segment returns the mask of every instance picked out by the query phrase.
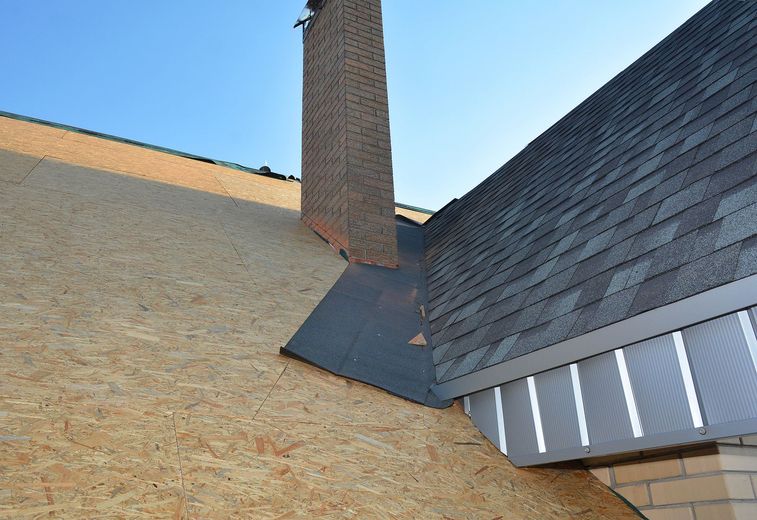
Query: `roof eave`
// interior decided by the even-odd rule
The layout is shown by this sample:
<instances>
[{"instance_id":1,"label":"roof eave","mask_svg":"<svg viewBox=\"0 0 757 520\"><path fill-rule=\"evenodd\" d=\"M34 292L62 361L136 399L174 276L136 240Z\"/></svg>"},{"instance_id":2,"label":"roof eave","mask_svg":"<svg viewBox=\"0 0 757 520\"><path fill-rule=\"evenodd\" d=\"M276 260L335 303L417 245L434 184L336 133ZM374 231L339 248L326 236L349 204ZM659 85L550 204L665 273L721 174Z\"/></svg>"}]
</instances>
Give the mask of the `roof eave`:
<instances>
[{"instance_id":1,"label":"roof eave","mask_svg":"<svg viewBox=\"0 0 757 520\"><path fill-rule=\"evenodd\" d=\"M456 398L565 365L596 355L607 352L746 308L757 304L757 275L752 275L661 307L648 311L590 332L493 366L432 386L433 392L441 399Z\"/></svg>"}]
</instances>

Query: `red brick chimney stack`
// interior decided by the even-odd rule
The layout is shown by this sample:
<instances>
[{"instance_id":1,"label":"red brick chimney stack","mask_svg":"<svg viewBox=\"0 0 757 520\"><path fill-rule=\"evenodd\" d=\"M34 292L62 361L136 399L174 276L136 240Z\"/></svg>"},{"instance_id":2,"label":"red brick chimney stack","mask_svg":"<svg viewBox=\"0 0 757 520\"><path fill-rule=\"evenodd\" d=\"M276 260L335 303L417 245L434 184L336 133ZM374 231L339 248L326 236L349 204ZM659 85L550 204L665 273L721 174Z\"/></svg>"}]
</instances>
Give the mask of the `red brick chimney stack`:
<instances>
[{"instance_id":1,"label":"red brick chimney stack","mask_svg":"<svg viewBox=\"0 0 757 520\"><path fill-rule=\"evenodd\" d=\"M381 0L310 0L308 6L314 14L304 27L303 131L302 140L302 220L352 261L392 267L398 266L394 196L381 4Z\"/></svg>"}]
</instances>

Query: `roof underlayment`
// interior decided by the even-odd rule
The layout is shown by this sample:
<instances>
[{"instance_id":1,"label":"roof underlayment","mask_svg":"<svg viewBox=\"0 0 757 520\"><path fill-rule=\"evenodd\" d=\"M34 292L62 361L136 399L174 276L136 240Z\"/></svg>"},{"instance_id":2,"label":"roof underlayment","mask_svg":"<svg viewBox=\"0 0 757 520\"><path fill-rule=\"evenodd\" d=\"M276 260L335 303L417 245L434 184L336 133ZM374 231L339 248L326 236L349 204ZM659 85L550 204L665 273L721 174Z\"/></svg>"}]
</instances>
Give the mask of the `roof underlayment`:
<instances>
[{"instance_id":1,"label":"roof underlayment","mask_svg":"<svg viewBox=\"0 0 757 520\"><path fill-rule=\"evenodd\" d=\"M397 217L397 232L400 267L396 269L354 263L350 265L302 326L282 350L284 354L297 357L337 374L377 386L394 394L428 406L442 408L452 405L451 400L439 400L431 390L435 377L431 350L424 339L430 336L425 311L428 306L423 268L423 231L419 226ZM414 338L419 338L421 344L410 344Z\"/></svg>"},{"instance_id":2,"label":"roof underlayment","mask_svg":"<svg viewBox=\"0 0 757 520\"><path fill-rule=\"evenodd\" d=\"M636 518L634 511L583 469L516 469L475 429L458 405L444 411L420 406L279 355L278 350L291 337L344 271L346 264L299 221L299 185L63 130L0 117L0 365L0 516L12 518L65 517L192 518L308 518L353 515L362 518L563 518L576 516L605 519Z\"/></svg>"},{"instance_id":3,"label":"roof underlayment","mask_svg":"<svg viewBox=\"0 0 757 520\"><path fill-rule=\"evenodd\" d=\"M757 3L731 0L713 2L576 108L476 188L435 215L426 226L426 254L434 360L442 397L461 395L451 382L468 380L486 368L502 366L555 345L581 342L584 335L757 273L757 40ZM557 365L530 363L531 374ZM469 385L468 392L505 381ZM565 363L590 355L577 350Z\"/></svg>"}]
</instances>

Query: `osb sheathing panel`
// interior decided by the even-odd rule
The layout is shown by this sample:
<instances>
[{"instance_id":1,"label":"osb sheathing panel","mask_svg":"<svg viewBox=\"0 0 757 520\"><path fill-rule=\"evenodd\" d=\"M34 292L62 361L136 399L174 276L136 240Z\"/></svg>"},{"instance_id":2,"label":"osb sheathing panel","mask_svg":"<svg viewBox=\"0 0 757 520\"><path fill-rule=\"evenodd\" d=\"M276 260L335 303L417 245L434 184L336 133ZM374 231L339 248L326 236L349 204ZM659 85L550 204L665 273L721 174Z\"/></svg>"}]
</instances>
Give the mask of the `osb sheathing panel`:
<instances>
[{"instance_id":1,"label":"osb sheathing panel","mask_svg":"<svg viewBox=\"0 0 757 520\"><path fill-rule=\"evenodd\" d=\"M432 215L400 207L396 207L394 212L398 215L401 215L406 217L419 223L425 223Z\"/></svg>"},{"instance_id":2,"label":"osb sheathing panel","mask_svg":"<svg viewBox=\"0 0 757 520\"><path fill-rule=\"evenodd\" d=\"M340 275L346 264L297 220L298 186L109 142L0 118L0 244L0 518L621 518L634 516L620 501L584 470L517 470L480 435L457 407L446 410L427 409L279 356L278 352Z\"/></svg>"}]
</instances>

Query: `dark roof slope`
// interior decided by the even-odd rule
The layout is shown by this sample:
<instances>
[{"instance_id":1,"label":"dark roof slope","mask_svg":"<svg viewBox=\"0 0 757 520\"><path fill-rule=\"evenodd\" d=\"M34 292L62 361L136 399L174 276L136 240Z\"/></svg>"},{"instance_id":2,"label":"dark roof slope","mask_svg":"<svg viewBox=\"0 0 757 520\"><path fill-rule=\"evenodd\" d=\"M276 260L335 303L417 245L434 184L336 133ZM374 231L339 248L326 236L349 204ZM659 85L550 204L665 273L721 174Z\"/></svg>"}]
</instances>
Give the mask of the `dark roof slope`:
<instances>
[{"instance_id":1,"label":"dark roof slope","mask_svg":"<svg viewBox=\"0 0 757 520\"><path fill-rule=\"evenodd\" d=\"M757 272L757 85L757 3L729 0L713 2L562 119L487 179L428 223L425 234L431 323L438 383L491 366Z\"/></svg>"}]
</instances>

